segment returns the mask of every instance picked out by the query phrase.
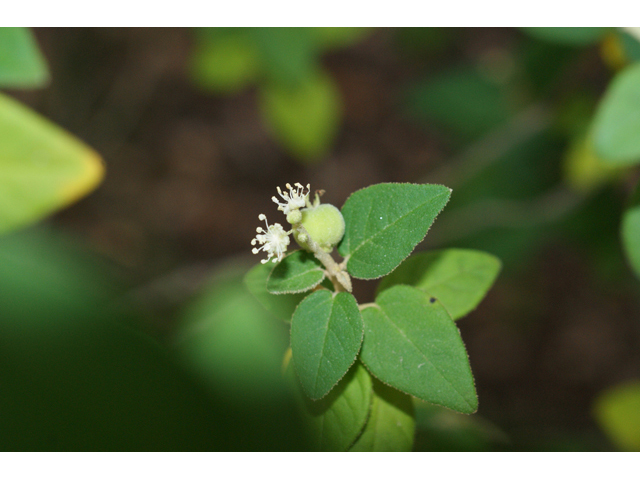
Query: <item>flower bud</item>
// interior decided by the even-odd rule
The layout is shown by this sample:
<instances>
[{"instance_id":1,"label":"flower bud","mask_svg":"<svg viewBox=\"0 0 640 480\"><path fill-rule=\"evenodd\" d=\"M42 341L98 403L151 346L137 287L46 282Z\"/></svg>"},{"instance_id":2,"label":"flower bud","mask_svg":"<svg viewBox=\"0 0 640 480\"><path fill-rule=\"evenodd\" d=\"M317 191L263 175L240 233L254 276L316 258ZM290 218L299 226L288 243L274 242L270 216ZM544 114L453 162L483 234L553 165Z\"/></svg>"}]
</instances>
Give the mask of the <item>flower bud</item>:
<instances>
[{"instance_id":1,"label":"flower bud","mask_svg":"<svg viewBox=\"0 0 640 480\"><path fill-rule=\"evenodd\" d=\"M310 236L324 251L329 252L338 244L344 235L345 229L345 223L342 214L335 206L328 204L321 204L314 207L302 209L301 212L302 218L300 222ZM308 238L294 230L294 237L299 245L306 250L310 250L307 243Z\"/></svg>"},{"instance_id":2,"label":"flower bud","mask_svg":"<svg viewBox=\"0 0 640 480\"><path fill-rule=\"evenodd\" d=\"M302 213L298 210L293 210L287 215L286 220L291 224L297 224L301 222L302 218Z\"/></svg>"}]
</instances>

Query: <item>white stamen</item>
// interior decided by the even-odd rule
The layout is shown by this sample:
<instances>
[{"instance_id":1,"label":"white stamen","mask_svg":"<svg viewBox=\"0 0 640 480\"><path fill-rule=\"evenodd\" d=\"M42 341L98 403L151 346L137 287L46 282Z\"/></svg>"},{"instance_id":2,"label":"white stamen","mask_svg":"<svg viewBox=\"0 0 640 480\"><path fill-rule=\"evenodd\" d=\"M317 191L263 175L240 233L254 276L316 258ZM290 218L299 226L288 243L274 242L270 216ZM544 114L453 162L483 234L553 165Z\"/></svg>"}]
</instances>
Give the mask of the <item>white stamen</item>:
<instances>
[{"instance_id":1,"label":"white stamen","mask_svg":"<svg viewBox=\"0 0 640 480\"><path fill-rule=\"evenodd\" d=\"M264 264L274 257L273 262L281 261L285 253L290 242L289 235L292 231L285 232L281 225L277 223L269 226L265 214L260 214L259 219L265 221L267 228L266 232L262 227L257 228L258 235L252 240L251 244L255 245L257 241L261 246L260 248L253 248L252 253L256 254L262 251L268 254L267 258L260 261Z\"/></svg>"},{"instance_id":2,"label":"white stamen","mask_svg":"<svg viewBox=\"0 0 640 480\"><path fill-rule=\"evenodd\" d=\"M288 182L286 186L289 191L283 193L279 186L277 188L277 192L284 201L280 203L276 197L272 197L272 201L278 205L278 210L282 211L287 216L291 211L300 209L305 207L310 189L310 184L306 185L307 193L304 192L305 188L299 183L295 183L295 190Z\"/></svg>"}]
</instances>

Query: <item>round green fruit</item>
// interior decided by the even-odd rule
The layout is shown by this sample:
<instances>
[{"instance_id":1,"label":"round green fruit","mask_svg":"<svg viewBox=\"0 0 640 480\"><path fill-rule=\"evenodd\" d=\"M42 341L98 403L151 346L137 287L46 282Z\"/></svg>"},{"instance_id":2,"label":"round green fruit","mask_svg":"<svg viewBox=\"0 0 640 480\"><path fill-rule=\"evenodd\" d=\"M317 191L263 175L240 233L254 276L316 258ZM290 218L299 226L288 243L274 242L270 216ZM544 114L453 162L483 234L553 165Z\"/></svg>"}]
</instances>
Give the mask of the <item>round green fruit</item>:
<instances>
[{"instance_id":1,"label":"round green fruit","mask_svg":"<svg viewBox=\"0 0 640 480\"><path fill-rule=\"evenodd\" d=\"M302 217L301 223L312 239L324 250L329 252L339 243L343 236L345 231L345 224L344 219L340 211L334 206L330 204L321 204L315 207L301 209ZM299 245L306 250L310 250L305 236L294 230L294 237Z\"/></svg>"}]
</instances>

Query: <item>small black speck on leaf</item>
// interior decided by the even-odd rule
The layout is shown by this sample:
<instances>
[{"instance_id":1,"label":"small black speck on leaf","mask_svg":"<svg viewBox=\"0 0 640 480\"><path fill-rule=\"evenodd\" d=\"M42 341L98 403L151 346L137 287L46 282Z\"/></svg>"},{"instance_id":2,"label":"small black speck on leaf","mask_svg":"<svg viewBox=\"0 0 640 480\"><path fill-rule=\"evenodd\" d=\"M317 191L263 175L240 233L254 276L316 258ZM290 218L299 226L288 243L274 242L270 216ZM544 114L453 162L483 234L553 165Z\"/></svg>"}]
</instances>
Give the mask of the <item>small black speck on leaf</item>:
<instances>
[{"instance_id":1,"label":"small black speck on leaf","mask_svg":"<svg viewBox=\"0 0 640 480\"><path fill-rule=\"evenodd\" d=\"M430 303L434 303L436 300L436 298L432 297L430 299Z\"/></svg>"}]
</instances>

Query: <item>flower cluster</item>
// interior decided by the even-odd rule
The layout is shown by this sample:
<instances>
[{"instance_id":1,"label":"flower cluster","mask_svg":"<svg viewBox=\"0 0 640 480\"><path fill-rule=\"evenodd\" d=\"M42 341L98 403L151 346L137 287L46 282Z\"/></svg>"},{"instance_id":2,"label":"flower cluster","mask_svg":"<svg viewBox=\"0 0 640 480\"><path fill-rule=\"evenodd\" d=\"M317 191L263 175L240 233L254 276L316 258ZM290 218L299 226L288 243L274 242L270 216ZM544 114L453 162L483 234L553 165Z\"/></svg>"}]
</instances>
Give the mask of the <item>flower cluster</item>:
<instances>
[{"instance_id":1,"label":"flower cluster","mask_svg":"<svg viewBox=\"0 0 640 480\"><path fill-rule=\"evenodd\" d=\"M282 211L286 215L295 210L298 210L305 207L307 202L310 189L310 184L306 185L307 192L304 194L304 187L299 183L295 183L296 190L288 182L286 185L290 192L282 192L279 186L277 189L278 193L285 202L280 202L274 195L271 200L278 205L278 210Z\"/></svg>"},{"instance_id":2,"label":"flower cluster","mask_svg":"<svg viewBox=\"0 0 640 480\"><path fill-rule=\"evenodd\" d=\"M290 242L289 236L293 231L286 232L280 223L269 225L264 214L260 214L259 219L265 221L267 229L258 226L257 231L258 235L251 241L251 245L261 244L261 248L253 248L252 252L256 254L262 251L268 254L267 258L260 261L265 265L272 257L274 263L282 260L285 253ZM285 202L280 202L274 195L272 199L278 206L278 210L282 211L287 216L287 220L291 223L296 223L300 221L301 215L299 210L307 205L310 185L307 185L305 194L305 188L300 183L296 183L295 188L287 183L286 186L289 191L283 193L281 189L277 187L278 194Z\"/></svg>"},{"instance_id":3,"label":"flower cluster","mask_svg":"<svg viewBox=\"0 0 640 480\"><path fill-rule=\"evenodd\" d=\"M267 230L259 226L256 230L258 234L250 243L255 246L257 242L262 246L259 248L253 248L251 253L256 254L263 250L268 254L267 259L261 260L262 265L266 263L273 257L277 257L273 259L274 263L281 260L285 253L290 242L289 235L292 232L285 232L282 226L278 223L269 225L264 214L260 214L258 219L266 221Z\"/></svg>"}]
</instances>

